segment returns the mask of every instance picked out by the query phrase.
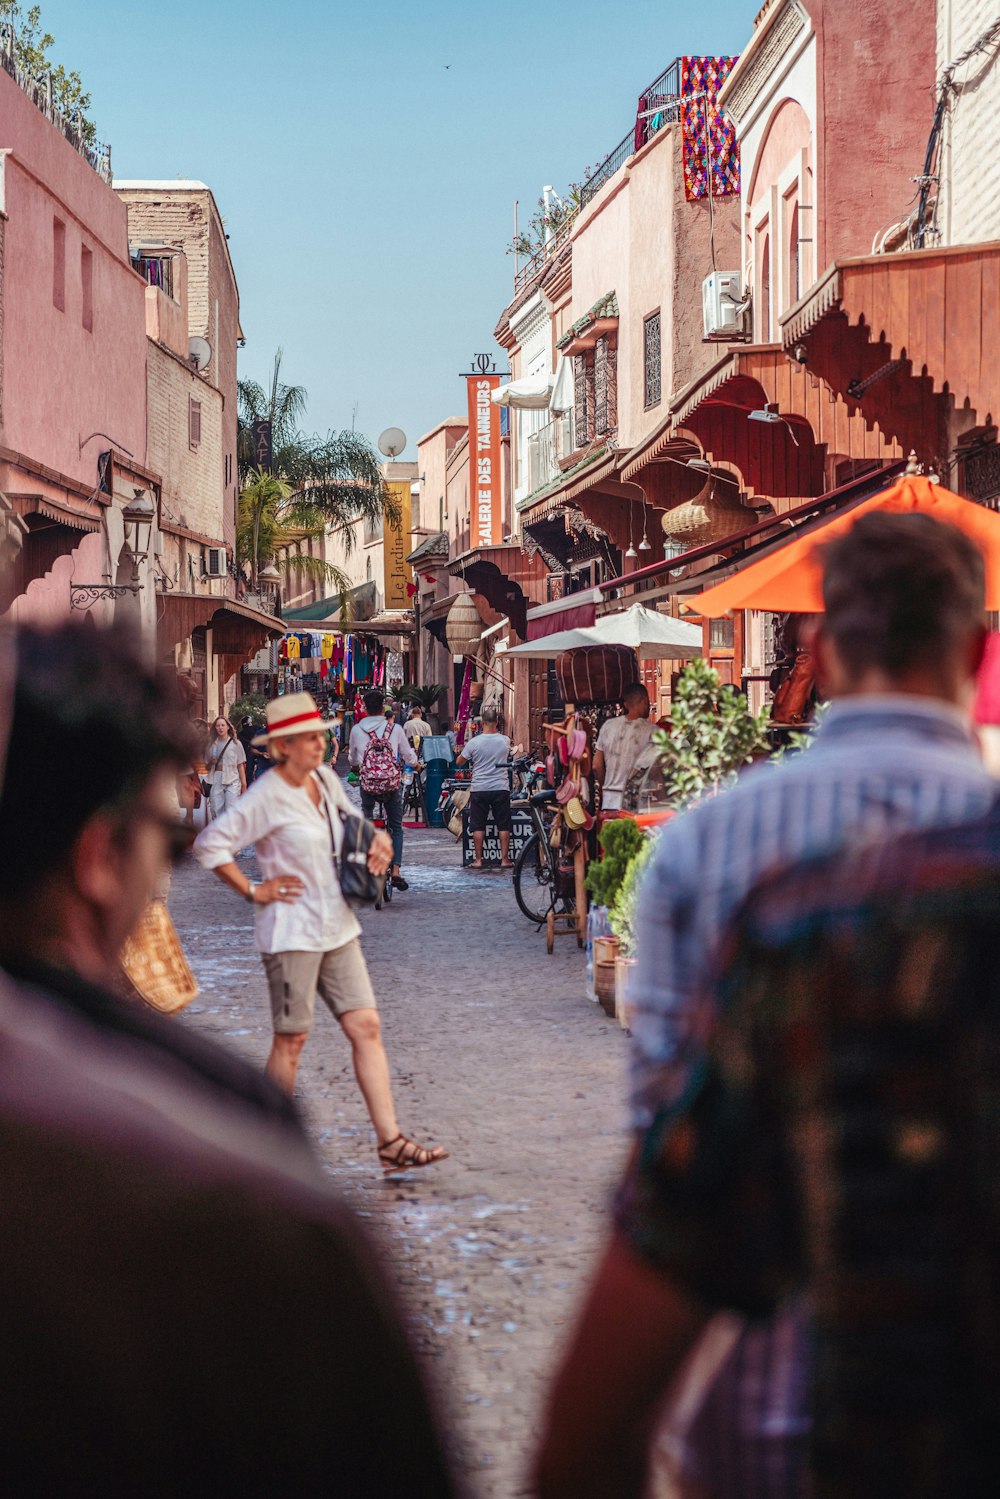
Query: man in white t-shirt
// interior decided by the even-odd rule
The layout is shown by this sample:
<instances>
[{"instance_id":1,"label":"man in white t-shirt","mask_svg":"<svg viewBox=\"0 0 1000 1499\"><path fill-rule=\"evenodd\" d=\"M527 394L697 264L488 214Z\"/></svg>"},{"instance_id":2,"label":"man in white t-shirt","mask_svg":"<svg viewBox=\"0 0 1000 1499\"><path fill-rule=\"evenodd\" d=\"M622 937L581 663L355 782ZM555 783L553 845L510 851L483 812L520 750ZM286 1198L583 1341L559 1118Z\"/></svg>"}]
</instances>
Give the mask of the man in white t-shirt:
<instances>
[{"instance_id":1,"label":"man in white t-shirt","mask_svg":"<svg viewBox=\"0 0 1000 1499\"><path fill-rule=\"evenodd\" d=\"M469 808L469 827L472 832L475 851L474 869L482 869L486 827L491 814L498 830L501 848L501 868L512 868L509 853L511 831L510 780L507 765L511 751L511 739L499 732L499 717L496 708L488 706L481 711L482 733L465 744L457 758L458 766L469 764L472 768Z\"/></svg>"},{"instance_id":2,"label":"man in white t-shirt","mask_svg":"<svg viewBox=\"0 0 1000 1499\"><path fill-rule=\"evenodd\" d=\"M606 720L599 732L593 762L594 781L602 788L602 811L617 811L621 809L625 787L642 754L649 746L655 727L649 720L650 702L646 688L636 683L625 691L622 701L624 710L622 715Z\"/></svg>"}]
</instances>

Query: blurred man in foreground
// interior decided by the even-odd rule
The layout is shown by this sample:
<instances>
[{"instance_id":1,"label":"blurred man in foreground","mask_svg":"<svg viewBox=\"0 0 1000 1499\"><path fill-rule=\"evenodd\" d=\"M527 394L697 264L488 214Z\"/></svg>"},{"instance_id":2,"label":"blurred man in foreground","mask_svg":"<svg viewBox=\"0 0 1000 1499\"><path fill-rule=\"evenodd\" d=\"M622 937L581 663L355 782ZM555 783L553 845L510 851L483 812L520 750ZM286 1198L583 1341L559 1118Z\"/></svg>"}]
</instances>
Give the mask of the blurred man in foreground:
<instances>
[{"instance_id":1,"label":"blurred man in foreground","mask_svg":"<svg viewBox=\"0 0 1000 1499\"><path fill-rule=\"evenodd\" d=\"M824 553L824 602L814 648L824 694L835 699L806 754L747 772L734 788L678 817L663 830L642 895L632 1063L633 1121L639 1137L632 1173L652 1147L646 1132L686 1104L700 1083L710 1010L703 1004L728 923L755 881L784 864L907 829L959 822L988 810L997 789L976 752L965 710L984 643L984 565L976 546L961 533L923 516L874 514L863 517ZM617 1223L570 1353L555 1386L550 1425L541 1458L541 1492L546 1498L641 1492L649 1431L667 1382L705 1324L706 1304L659 1270L658 1222L647 1216L630 1174L620 1199ZM789 1499L804 1493L810 1412L806 1323L794 1310L744 1332L694 1423L679 1465L682 1480L720 1499L766 1493L769 1499Z\"/></svg>"},{"instance_id":2,"label":"blurred man in foreground","mask_svg":"<svg viewBox=\"0 0 1000 1499\"><path fill-rule=\"evenodd\" d=\"M6 780L0 800L0 1054L0 1193L6 1212L0 1243L0 1387L4 1491L14 1496L68 1494L213 1495L235 1493L448 1495L452 1491L422 1383L371 1250L344 1209L331 1200L288 1098L252 1068L174 1023L118 1001L110 992L122 943L152 894L178 836L171 781L191 756L185 719L162 684L118 636L68 629L19 634Z\"/></svg>"}]
</instances>

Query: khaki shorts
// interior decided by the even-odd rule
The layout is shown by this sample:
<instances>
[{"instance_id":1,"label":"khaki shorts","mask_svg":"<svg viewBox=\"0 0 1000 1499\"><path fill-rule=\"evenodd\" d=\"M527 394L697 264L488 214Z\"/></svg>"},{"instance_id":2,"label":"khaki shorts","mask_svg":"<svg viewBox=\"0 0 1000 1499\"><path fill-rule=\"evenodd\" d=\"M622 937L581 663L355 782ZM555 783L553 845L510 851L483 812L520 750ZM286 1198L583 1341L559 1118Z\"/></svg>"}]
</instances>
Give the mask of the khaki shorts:
<instances>
[{"instance_id":1,"label":"khaki shorts","mask_svg":"<svg viewBox=\"0 0 1000 1499\"><path fill-rule=\"evenodd\" d=\"M355 938L341 947L327 952L297 951L260 954L268 980L274 1031L280 1034L298 1034L309 1031L313 1023L317 991L337 1019L353 1010L376 1008L376 1000L359 940Z\"/></svg>"}]
</instances>

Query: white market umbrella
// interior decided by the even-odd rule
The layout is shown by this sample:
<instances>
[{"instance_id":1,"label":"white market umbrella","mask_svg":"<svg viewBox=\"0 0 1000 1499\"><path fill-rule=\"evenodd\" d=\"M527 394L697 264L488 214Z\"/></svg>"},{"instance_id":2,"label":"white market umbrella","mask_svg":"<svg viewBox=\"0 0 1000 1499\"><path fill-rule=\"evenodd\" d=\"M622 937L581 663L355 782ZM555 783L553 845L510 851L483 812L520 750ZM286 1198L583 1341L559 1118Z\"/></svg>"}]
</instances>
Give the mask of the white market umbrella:
<instances>
[{"instance_id":1,"label":"white market umbrella","mask_svg":"<svg viewBox=\"0 0 1000 1499\"><path fill-rule=\"evenodd\" d=\"M518 646L503 653L506 658L533 659L548 659L569 650L596 645L620 645L633 648L642 659L684 659L701 655L703 651L703 632L701 627L635 604L623 612L604 616L591 626L561 631Z\"/></svg>"}]
</instances>

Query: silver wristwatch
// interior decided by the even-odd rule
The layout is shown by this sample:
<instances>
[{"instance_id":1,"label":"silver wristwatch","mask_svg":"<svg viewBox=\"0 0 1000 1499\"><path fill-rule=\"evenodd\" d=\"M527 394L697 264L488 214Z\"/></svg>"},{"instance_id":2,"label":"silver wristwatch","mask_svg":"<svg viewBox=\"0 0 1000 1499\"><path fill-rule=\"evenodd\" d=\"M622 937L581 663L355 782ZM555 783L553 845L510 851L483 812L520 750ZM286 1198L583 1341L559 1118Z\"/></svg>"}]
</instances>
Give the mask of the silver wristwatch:
<instances>
[{"instance_id":1,"label":"silver wristwatch","mask_svg":"<svg viewBox=\"0 0 1000 1499\"><path fill-rule=\"evenodd\" d=\"M250 903L255 903L254 894L260 883L251 879L248 882L248 887L245 898Z\"/></svg>"}]
</instances>

